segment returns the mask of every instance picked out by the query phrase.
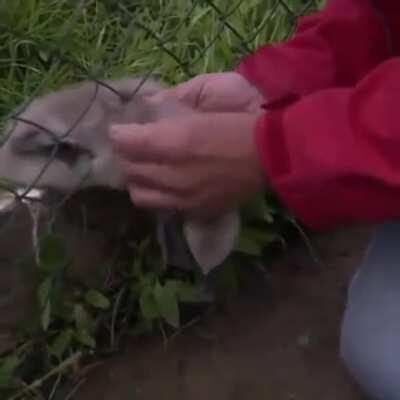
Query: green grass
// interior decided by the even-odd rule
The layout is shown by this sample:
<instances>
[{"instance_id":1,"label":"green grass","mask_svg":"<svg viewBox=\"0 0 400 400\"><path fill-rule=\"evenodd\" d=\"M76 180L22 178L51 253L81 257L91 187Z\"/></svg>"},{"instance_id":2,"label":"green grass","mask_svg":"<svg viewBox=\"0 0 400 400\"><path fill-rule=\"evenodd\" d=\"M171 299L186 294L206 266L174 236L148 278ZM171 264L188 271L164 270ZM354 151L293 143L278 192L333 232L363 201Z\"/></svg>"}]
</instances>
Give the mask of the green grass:
<instances>
[{"instance_id":1,"label":"green grass","mask_svg":"<svg viewBox=\"0 0 400 400\"><path fill-rule=\"evenodd\" d=\"M285 38L291 32L293 20L285 8L277 4L276 0L233 0L206 1L168 0L126 1L38 0L0 0L0 116L6 115L37 91L42 92L59 86L65 83L93 76L99 78L118 77L130 74L145 74L151 72L171 83L176 83L202 72L224 71L233 68L243 55L268 42L277 42ZM285 0L294 12L299 12L304 6L300 0Z\"/></svg>"},{"instance_id":2,"label":"green grass","mask_svg":"<svg viewBox=\"0 0 400 400\"><path fill-rule=\"evenodd\" d=\"M0 0L0 120L4 121L19 106L39 94L59 87L67 83L90 78L102 79L133 75L154 74L172 85L201 73L231 70L247 54L264 44L284 40L293 32L294 15L302 11L311 11L323 1L315 0L310 8L305 8L302 0L285 0L287 7L274 0L120 0ZM194 296L197 288L197 280L162 279L156 268L147 272L144 266L155 265L153 237L144 235L136 244L132 260L124 260L125 283L114 290L102 291L97 288L86 288L80 298L64 300L60 307L53 266L62 259L65 251L61 242L51 235L44 237L41 244L44 256L40 267L41 283L38 294L40 309L36 330L29 335L23 335L20 347L13 353L5 356L0 363L0 398L5 399L46 399L73 375L70 367L79 359L91 360L110 350L101 346L98 337L105 332L97 330L96 320L106 321L107 329L114 332L129 301L133 304L130 332L136 334L148 330L166 330L165 326L177 328L179 324L179 305ZM286 218L272 200L261 199L249 207L245 220L248 224L242 235L237 251L220 272L221 287L229 290L237 285L237 274L240 264L264 259L270 244L280 240L281 224Z\"/></svg>"}]
</instances>

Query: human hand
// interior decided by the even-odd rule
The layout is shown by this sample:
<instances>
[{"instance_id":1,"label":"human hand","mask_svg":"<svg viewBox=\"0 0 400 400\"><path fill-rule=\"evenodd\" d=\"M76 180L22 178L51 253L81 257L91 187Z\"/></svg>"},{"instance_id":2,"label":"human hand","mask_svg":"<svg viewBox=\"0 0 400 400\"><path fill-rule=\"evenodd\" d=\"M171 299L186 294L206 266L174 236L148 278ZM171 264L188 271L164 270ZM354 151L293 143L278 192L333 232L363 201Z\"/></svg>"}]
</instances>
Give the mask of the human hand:
<instances>
[{"instance_id":1,"label":"human hand","mask_svg":"<svg viewBox=\"0 0 400 400\"><path fill-rule=\"evenodd\" d=\"M189 106L197 111L206 112L262 112L261 107L265 100L259 91L237 72L224 72L222 73L217 73L201 74L194 78L156 95L155 99L171 96Z\"/></svg>"},{"instance_id":2,"label":"human hand","mask_svg":"<svg viewBox=\"0 0 400 400\"><path fill-rule=\"evenodd\" d=\"M253 137L257 115L248 113L195 113L190 115L143 125L135 124L111 127L111 141L119 157L119 161L133 202L140 207L161 210L176 210L196 218L212 218L236 207L264 189L264 178Z\"/></svg>"}]
</instances>

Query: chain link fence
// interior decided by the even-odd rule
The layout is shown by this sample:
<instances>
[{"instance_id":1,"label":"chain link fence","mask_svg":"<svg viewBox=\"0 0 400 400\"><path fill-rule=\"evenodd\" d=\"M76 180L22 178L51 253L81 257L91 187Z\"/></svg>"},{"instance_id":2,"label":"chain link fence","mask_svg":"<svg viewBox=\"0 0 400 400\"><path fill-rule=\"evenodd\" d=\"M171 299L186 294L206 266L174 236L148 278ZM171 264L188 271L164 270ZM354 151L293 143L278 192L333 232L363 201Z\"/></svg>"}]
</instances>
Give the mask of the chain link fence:
<instances>
[{"instance_id":1,"label":"chain link fence","mask_svg":"<svg viewBox=\"0 0 400 400\"><path fill-rule=\"evenodd\" d=\"M36 184L61 155L69 166L75 159L67 139L86 119L93 120L93 109L98 111L110 94L123 99L127 88L117 89L108 80L133 76L140 77L136 87L129 87L131 100L153 77L173 85L205 72L229 71L245 56L264 44L285 40L293 33L299 17L314 11L323 5L321 0L75 0L0 0L0 115L4 147L15 134L23 136L12 147L20 155L0 165L0 351L4 355L0 364L0 391L4 399L49 398L67 382L71 396L78 383L72 376L71 366L99 351L114 352L125 334L160 329L168 337L170 327L183 327L186 321L178 320L178 302L194 301L194 293L201 283L198 275L175 275L166 279L160 268L160 255L151 239L153 227L150 217L134 210L127 197L112 190L98 189L82 194L76 187L71 191L49 195L35 190ZM259 203L258 227L265 229L264 236L244 237L242 251L221 274L221 288L228 289L235 285L235 274L245 255L259 261L265 248L281 242L282 218L273 198ZM63 103L63 113L68 114L69 108L81 110L70 118L71 126L56 128L64 131L52 131L56 98L52 98L44 105L36 101L39 96L63 89L66 84L92 81L91 92L80 92ZM21 188L1 178L14 168L20 172L19 179L31 179ZM51 142L34 143L38 132L44 132ZM68 180L59 168L55 178L61 181Z\"/></svg>"},{"instance_id":2,"label":"chain link fence","mask_svg":"<svg viewBox=\"0 0 400 400\"><path fill-rule=\"evenodd\" d=\"M173 84L189 79L201 73L230 70L244 57L262 45L287 39L293 32L299 17L315 10L322 4L321 0L215 1L148 1L145 5L140 1L36 1L20 0L13 3L0 2L1 9L0 32L2 38L1 55L1 68L0 115L3 125L7 121L18 121L20 113L27 108L35 97L48 91L57 89L68 83L87 80L95 82L97 86L113 90L105 81L106 79L137 75L143 77L140 86L151 76L160 77L163 81ZM24 121L35 126L36 121ZM96 100L96 92L91 102ZM12 135L12 128L7 134Z\"/></svg>"}]
</instances>

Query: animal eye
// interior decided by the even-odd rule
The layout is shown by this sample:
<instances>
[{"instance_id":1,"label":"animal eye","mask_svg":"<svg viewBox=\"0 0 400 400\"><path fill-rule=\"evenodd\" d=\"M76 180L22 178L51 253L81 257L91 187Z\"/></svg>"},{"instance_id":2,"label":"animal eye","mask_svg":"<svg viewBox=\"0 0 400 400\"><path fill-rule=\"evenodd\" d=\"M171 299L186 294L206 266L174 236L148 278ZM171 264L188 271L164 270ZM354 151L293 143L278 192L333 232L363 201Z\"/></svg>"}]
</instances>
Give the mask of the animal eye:
<instances>
[{"instance_id":1,"label":"animal eye","mask_svg":"<svg viewBox=\"0 0 400 400\"><path fill-rule=\"evenodd\" d=\"M69 165L72 165L77 162L83 151L79 147L72 143L65 141L56 142L43 144L37 147L35 152L32 155L49 158L53 157Z\"/></svg>"},{"instance_id":2,"label":"animal eye","mask_svg":"<svg viewBox=\"0 0 400 400\"><path fill-rule=\"evenodd\" d=\"M89 150L82 147L76 143L72 143L67 141L60 141L53 146L51 155L53 153L56 158L70 166L72 166L77 163L82 156L86 156L93 159L93 154ZM52 152L55 151L55 153Z\"/></svg>"},{"instance_id":3,"label":"animal eye","mask_svg":"<svg viewBox=\"0 0 400 400\"><path fill-rule=\"evenodd\" d=\"M81 152L78 147L66 141L56 141L50 140L46 136L43 141L41 136L31 134L12 139L12 151L17 155L25 157L38 157L42 158L46 157L54 157L66 162L72 162L79 156Z\"/></svg>"},{"instance_id":4,"label":"animal eye","mask_svg":"<svg viewBox=\"0 0 400 400\"><path fill-rule=\"evenodd\" d=\"M13 138L11 145L14 154L24 157L45 159L53 158L63 162L71 166L75 164L81 156L85 154L92 158L90 151L81 147L76 143L72 142L67 139L63 139L59 140L46 134L35 132L28 132L23 135Z\"/></svg>"},{"instance_id":5,"label":"animal eye","mask_svg":"<svg viewBox=\"0 0 400 400\"><path fill-rule=\"evenodd\" d=\"M53 146L52 151L55 151L55 157L69 164L74 163L80 155L81 153L78 147L75 146L70 143L66 142L59 142Z\"/></svg>"}]
</instances>

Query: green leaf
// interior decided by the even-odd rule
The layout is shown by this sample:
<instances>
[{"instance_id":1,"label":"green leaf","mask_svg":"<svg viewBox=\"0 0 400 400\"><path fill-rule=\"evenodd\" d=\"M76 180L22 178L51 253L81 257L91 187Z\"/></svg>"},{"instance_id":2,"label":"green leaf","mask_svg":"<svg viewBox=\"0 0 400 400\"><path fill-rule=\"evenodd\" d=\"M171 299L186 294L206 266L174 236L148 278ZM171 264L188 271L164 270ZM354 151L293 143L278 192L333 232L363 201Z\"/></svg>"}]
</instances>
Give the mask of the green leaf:
<instances>
[{"instance_id":1,"label":"green leaf","mask_svg":"<svg viewBox=\"0 0 400 400\"><path fill-rule=\"evenodd\" d=\"M70 344L73 336L73 332L71 329L67 329L59 334L52 343L49 347L49 350L51 354L61 359L63 355Z\"/></svg>"},{"instance_id":2,"label":"green leaf","mask_svg":"<svg viewBox=\"0 0 400 400\"><path fill-rule=\"evenodd\" d=\"M262 245L252 240L252 239L245 235L241 235L237 244L235 247L235 251L245 254L258 257L262 254Z\"/></svg>"},{"instance_id":3,"label":"green leaf","mask_svg":"<svg viewBox=\"0 0 400 400\"><path fill-rule=\"evenodd\" d=\"M175 295L176 296L178 292L181 285L185 283L185 282L175 279L170 279L166 280L164 285L164 289L169 291Z\"/></svg>"},{"instance_id":4,"label":"green leaf","mask_svg":"<svg viewBox=\"0 0 400 400\"><path fill-rule=\"evenodd\" d=\"M49 53L45 52L46 51L39 50L38 55L39 53L39 57L44 61L47 62L49 59Z\"/></svg>"},{"instance_id":5,"label":"green leaf","mask_svg":"<svg viewBox=\"0 0 400 400\"><path fill-rule=\"evenodd\" d=\"M221 293L223 296L234 295L238 293L240 285L240 278L239 273L240 269L232 259L231 261L227 263L221 268L216 272L215 283L216 283L217 291Z\"/></svg>"},{"instance_id":6,"label":"green leaf","mask_svg":"<svg viewBox=\"0 0 400 400\"><path fill-rule=\"evenodd\" d=\"M90 290L86 293L85 300L86 302L96 308L103 309L108 309L110 306L110 302L107 297L106 297L101 293L98 291L94 290Z\"/></svg>"},{"instance_id":7,"label":"green leaf","mask_svg":"<svg viewBox=\"0 0 400 400\"><path fill-rule=\"evenodd\" d=\"M180 319L178 303L177 298L176 291L173 285L162 286L158 281L154 289L154 295L158 309L162 318L168 323L175 328L179 328L180 324Z\"/></svg>"},{"instance_id":8,"label":"green leaf","mask_svg":"<svg viewBox=\"0 0 400 400\"><path fill-rule=\"evenodd\" d=\"M252 256L259 257L262 255L263 250L265 246L276 241L280 240L280 237L276 234L267 231L269 230L250 228L243 228L239 239L235 249L238 252Z\"/></svg>"},{"instance_id":9,"label":"green leaf","mask_svg":"<svg viewBox=\"0 0 400 400\"><path fill-rule=\"evenodd\" d=\"M82 329L77 331L76 330L75 335L76 339L82 344L92 348L95 348L96 346L96 341L90 333L85 329Z\"/></svg>"},{"instance_id":10,"label":"green leaf","mask_svg":"<svg viewBox=\"0 0 400 400\"><path fill-rule=\"evenodd\" d=\"M40 245L40 261L41 267L47 270L52 270L56 267L62 265L66 261L67 257L67 252L64 244L62 240L55 235L49 234L44 236L41 240Z\"/></svg>"},{"instance_id":11,"label":"green leaf","mask_svg":"<svg viewBox=\"0 0 400 400\"><path fill-rule=\"evenodd\" d=\"M15 371L18 366L20 361L16 355L11 355L11 356L4 358L0 360L0 387L9 386L11 380Z\"/></svg>"},{"instance_id":12,"label":"green leaf","mask_svg":"<svg viewBox=\"0 0 400 400\"><path fill-rule=\"evenodd\" d=\"M47 302L44 309L42 313L41 320L42 327L44 331L47 331L49 327L50 323L51 313L51 305L50 301L47 301Z\"/></svg>"},{"instance_id":13,"label":"green leaf","mask_svg":"<svg viewBox=\"0 0 400 400\"><path fill-rule=\"evenodd\" d=\"M154 297L153 293L152 293L148 291L144 291L140 297L139 301L141 312L143 316L146 320L151 320L159 317L160 315L155 298Z\"/></svg>"},{"instance_id":14,"label":"green leaf","mask_svg":"<svg viewBox=\"0 0 400 400\"><path fill-rule=\"evenodd\" d=\"M280 238L277 234L270 232L266 229L248 228L244 228L242 231L242 235L252 240L253 241L265 246L266 245L274 242L280 240Z\"/></svg>"},{"instance_id":15,"label":"green leaf","mask_svg":"<svg viewBox=\"0 0 400 400\"><path fill-rule=\"evenodd\" d=\"M273 214L274 210L269 203L263 194L255 197L243 207L242 212L242 216L244 220L257 221L265 221L268 223L273 223L274 219Z\"/></svg>"},{"instance_id":16,"label":"green leaf","mask_svg":"<svg viewBox=\"0 0 400 400\"><path fill-rule=\"evenodd\" d=\"M75 336L78 341L86 346L94 348L96 347L96 341L90 333L94 326L94 324L90 315L85 309L82 304L76 304L74 308L75 321L76 329Z\"/></svg>"},{"instance_id":17,"label":"green leaf","mask_svg":"<svg viewBox=\"0 0 400 400\"><path fill-rule=\"evenodd\" d=\"M52 281L51 277L47 277L40 285L38 291L39 302L42 307L44 307L47 302L49 301L50 293L52 285Z\"/></svg>"},{"instance_id":18,"label":"green leaf","mask_svg":"<svg viewBox=\"0 0 400 400\"><path fill-rule=\"evenodd\" d=\"M75 324L78 330L78 331L83 330L91 331L93 328L93 322L91 317L89 314L81 304L77 304L74 306L74 310Z\"/></svg>"},{"instance_id":19,"label":"green leaf","mask_svg":"<svg viewBox=\"0 0 400 400\"><path fill-rule=\"evenodd\" d=\"M200 301L200 294L199 287L195 285L188 283L190 282L177 281L176 290L176 295L179 300L180 301L184 303L187 302L195 302Z\"/></svg>"}]
</instances>

